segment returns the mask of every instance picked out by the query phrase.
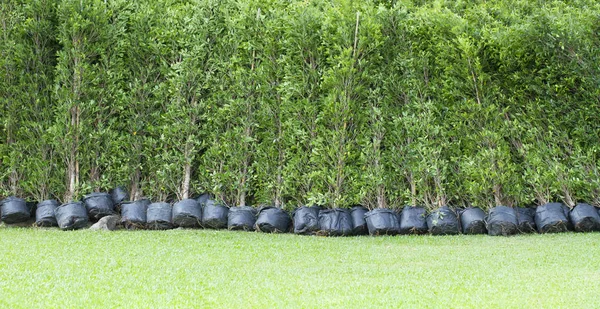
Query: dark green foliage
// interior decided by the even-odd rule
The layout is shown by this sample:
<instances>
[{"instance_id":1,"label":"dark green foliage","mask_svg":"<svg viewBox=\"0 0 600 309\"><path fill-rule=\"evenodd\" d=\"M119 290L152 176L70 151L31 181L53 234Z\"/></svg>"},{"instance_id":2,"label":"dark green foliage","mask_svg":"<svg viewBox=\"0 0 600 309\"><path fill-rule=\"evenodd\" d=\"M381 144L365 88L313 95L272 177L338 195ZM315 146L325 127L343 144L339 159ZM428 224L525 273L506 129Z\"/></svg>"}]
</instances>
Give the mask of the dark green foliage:
<instances>
[{"instance_id":1,"label":"dark green foliage","mask_svg":"<svg viewBox=\"0 0 600 309\"><path fill-rule=\"evenodd\" d=\"M93 0L29 1L7 0L0 5L0 196L19 195L31 200L74 200L91 191L104 191L117 185L126 185L133 199L176 200L208 191L229 205L269 205L288 208L315 203L327 207L346 207L359 204L372 208L398 208L406 205L495 207L562 201L573 207L577 202L600 203L600 4L587 0L569 2L521 1L405 1L163 0L155 1Z\"/></svg>"}]
</instances>

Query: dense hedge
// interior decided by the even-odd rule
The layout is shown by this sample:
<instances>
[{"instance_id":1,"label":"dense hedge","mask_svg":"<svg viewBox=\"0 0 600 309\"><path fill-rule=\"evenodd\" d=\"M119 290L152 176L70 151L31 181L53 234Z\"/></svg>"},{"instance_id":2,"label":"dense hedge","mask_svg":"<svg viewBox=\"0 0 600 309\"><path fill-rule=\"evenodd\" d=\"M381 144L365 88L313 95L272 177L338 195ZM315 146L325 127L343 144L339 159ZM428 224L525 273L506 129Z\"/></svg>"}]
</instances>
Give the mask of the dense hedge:
<instances>
[{"instance_id":1,"label":"dense hedge","mask_svg":"<svg viewBox=\"0 0 600 309\"><path fill-rule=\"evenodd\" d=\"M513 206L561 200L572 206L579 201L600 203L600 5L595 1L421 1L147 0L5 0L0 5L0 121L0 196L16 195L39 201L53 197L63 201L77 199L89 191L102 191L119 184L127 185L135 199L145 196L155 200L177 200L208 191L231 205L272 204L289 208L303 203L345 208L357 204L397 208L404 205Z\"/></svg>"}]
</instances>

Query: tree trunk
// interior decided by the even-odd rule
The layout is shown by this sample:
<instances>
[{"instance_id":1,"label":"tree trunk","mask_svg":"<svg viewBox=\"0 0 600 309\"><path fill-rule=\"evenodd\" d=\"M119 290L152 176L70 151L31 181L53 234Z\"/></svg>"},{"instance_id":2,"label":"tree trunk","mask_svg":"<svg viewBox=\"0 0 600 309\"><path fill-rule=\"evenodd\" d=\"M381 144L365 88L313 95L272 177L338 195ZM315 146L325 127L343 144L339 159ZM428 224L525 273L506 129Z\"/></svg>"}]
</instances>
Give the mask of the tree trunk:
<instances>
[{"instance_id":1,"label":"tree trunk","mask_svg":"<svg viewBox=\"0 0 600 309\"><path fill-rule=\"evenodd\" d=\"M413 172L410 172L408 178L409 184L410 182L411 200L412 206L417 206L416 195L416 181L415 183Z\"/></svg>"},{"instance_id":2,"label":"tree trunk","mask_svg":"<svg viewBox=\"0 0 600 309\"><path fill-rule=\"evenodd\" d=\"M501 206L503 205L501 195L501 186L498 184L494 184L493 189L493 193L495 201L495 205L497 206Z\"/></svg>"},{"instance_id":3,"label":"tree trunk","mask_svg":"<svg viewBox=\"0 0 600 309\"><path fill-rule=\"evenodd\" d=\"M131 200L135 201L136 200L138 199L138 195L139 195L138 191L140 179L141 177L141 173L139 165L138 166L136 166L135 170L131 178L131 186L130 190L131 194ZM139 160L138 163L139 164Z\"/></svg>"},{"instance_id":4,"label":"tree trunk","mask_svg":"<svg viewBox=\"0 0 600 309\"><path fill-rule=\"evenodd\" d=\"M182 187L182 199L186 199L189 198L190 187L191 171L191 165L190 163L186 163L184 167L184 177Z\"/></svg>"},{"instance_id":5,"label":"tree trunk","mask_svg":"<svg viewBox=\"0 0 600 309\"><path fill-rule=\"evenodd\" d=\"M241 177L240 183L240 187L238 190L238 202L239 206L246 206L246 192L245 188L246 178L246 174L248 170L248 164L246 159L243 164L242 179Z\"/></svg>"},{"instance_id":6,"label":"tree trunk","mask_svg":"<svg viewBox=\"0 0 600 309\"><path fill-rule=\"evenodd\" d=\"M75 197L78 184L78 175L79 165L77 155L77 146L79 141L78 134L78 125L79 121L78 110L78 106L76 105L70 109L71 115L71 129L74 134L70 149L68 161L67 171L68 185L68 190L65 196L65 202L72 201Z\"/></svg>"},{"instance_id":7,"label":"tree trunk","mask_svg":"<svg viewBox=\"0 0 600 309\"><path fill-rule=\"evenodd\" d=\"M280 208L282 203L281 199L281 195L283 184L283 180L282 171L284 162L284 152L282 148L283 131L281 121L281 112L279 109L277 114L278 114L276 118L278 130L278 154L277 177L276 181L275 204L276 208ZM278 101L281 106L281 101L278 95Z\"/></svg>"}]
</instances>

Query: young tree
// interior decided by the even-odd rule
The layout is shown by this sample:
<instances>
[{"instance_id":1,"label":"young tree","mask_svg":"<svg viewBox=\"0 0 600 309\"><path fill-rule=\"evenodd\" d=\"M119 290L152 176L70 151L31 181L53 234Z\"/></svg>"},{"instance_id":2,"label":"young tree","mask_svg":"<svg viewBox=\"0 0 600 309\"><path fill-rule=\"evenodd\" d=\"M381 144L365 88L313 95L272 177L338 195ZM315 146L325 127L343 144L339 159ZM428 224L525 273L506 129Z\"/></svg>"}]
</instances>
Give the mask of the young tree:
<instances>
[{"instance_id":1,"label":"young tree","mask_svg":"<svg viewBox=\"0 0 600 309\"><path fill-rule=\"evenodd\" d=\"M257 200L272 204L276 207L282 207L285 202L284 192L285 187L283 170L288 159L287 139L289 135L285 122L292 116L289 112L290 102L284 99L285 94L282 90L285 76L285 61L282 43L284 39L286 15L284 8L275 3L269 6L269 14L265 15L263 21L264 27L263 38L260 43L262 51L259 56L261 64L257 69L256 76L258 86L257 93L258 108L256 112L258 125L256 153L253 165L256 172L256 196Z\"/></svg>"},{"instance_id":2,"label":"young tree","mask_svg":"<svg viewBox=\"0 0 600 309\"><path fill-rule=\"evenodd\" d=\"M0 4L0 26L2 30L0 45L0 105L3 111L0 116L2 120L2 143L0 143L0 157L2 161L0 167L1 191L0 195L4 196L10 194L17 195L21 193L19 183L23 176L19 166L24 156L19 146L20 136L23 132L19 130L21 123L28 114L22 114L22 106L27 106L27 93L23 92L23 88L27 87L23 72L25 68L27 59L30 55L28 46L23 39L23 32L20 26L24 23L26 18L20 7L19 1L5 1Z\"/></svg>"},{"instance_id":3,"label":"young tree","mask_svg":"<svg viewBox=\"0 0 600 309\"><path fill-rule=\"evenodd\" d=\"M206 136L204 121L206 117L207 104L212 88L219 83L213 79L216 70L212 60L216 51L215 46L224 32L222 20L213 12L217 11L218 3L210 1L200 1L192 6L184 6L178 11L182 15L191 12L191 16L179 15L175 18L186 22L182 25L177 25L182 31L178 33L180 54L171 65L171 71L167 85L169 100L162 116L164 123L162 127L161 143L164 153L162 157L165 161L161 170L172 181L164 183L181 199L190 198L191 187L195 164L207 143L202 143Z\"/></svg>"},{"instance_id":4,"label":"young tree","mask_svg":"<svg viewBox=\"0 0 600 309\"><path fill-rule=\"evenodd\" d=\"M284 16L282 29L284 39L280 43L283 50L278 67L283 71L276 74L283 74L277 89L282 139L272 145L277 147L277 153L273 153L273 157L279 158L279 154L285 153L283 167L278 167L277 176L270 178L276 186L281 186L279 190L285 197L284 201L289 205L304 205L308 203L309 194L313 189L315 182L311 175L317 171L316 165L311 159L316 140L318 124L316 120L322 105L322 91L320 85L325 65L324 61L325 56L321 48L322 36L322 21L325 7L328 3L321 1L297 2L289 5ZM263 143L269 143L269 138L263 138ZM283 177L279 179L279 171ZM267 196L263 199L273 199Z\"/></svg>"},{"instance_id":5,"label":"young tree","mask_svg":"<svg viewBox=\"0 0 600 309\"><path fill-rule=\"evenodd\" d=\"M7 191L3 195L10 193L37 200L47 199L61 188L57 175L51 140L46 131L53 121L51 93L54 75L55 55L57 49L56 34L56 7L53 2L41 0L25 4L18 1L8 1L0 5L2 32L0 69L0 101L3 108L3 129L5 142L0 148L2 160L0 175L6 175L7 182L1 181L0 191Z\"/></svg>"},{"instance_id":6,"label":"young tree","mask_svg":"<svg viewBox=\"0 0 600 309\"><path fill-rule=\"evenodd\" d=\"M174 8L174 1L138 1L133 3L124 3L120 11L120 17L126 24L127 32L118 48L123 49L123 62L122 73L124 80L118 101L119 105L120 133L113 152L120 163L111 165L113 178L123 182L128 178L131 199L138 199L145 196L165 201L167 195L179 190L164 185L163 166L160 138L163 133L162 129L163 113L169 103L167 80L171 70L171 65L179 55L178 41L182 37L175 31L181 24L173 24L176 19L191 15L188 7ZM119 149L123 145L130 145L124 149ZM170 16L182 13L174 18Z\"/></svg>"},{"instance_id":7,"label":"young tree","mask_svg":"<svg viewBox=\"0 0 600 309\"><path fill-rule=\"evenodd\" d=\"M56 107L55 111L56 119L52 131L57 153L65 162L67 190L64 195L64 201L73 200L81 195L82 188L89 189L94 186L99 190L103 158L109 154L104 154L107 115L109 111L109 103L103 95L110 82L109 74L111 57L108 53L112 35L109 20L112 13L106 6L104 1L97 0L84 2L71 0L62 0L58 7L59 24L58 39L62 48L58 53L58 62L56 68Z\"/></svg>"},{"instance_id":8,"label":"young tree","mask_svg":"<svg viewBox=\"0 0 600 309\"><path fill-rule=\"evenodd\" d=\"M20 111L26 114L19 128L25 133L20 139L22 144L21 151L23 156L19 165L23 171L23 178L20 184L23 190L23 195L28 198L33 198L37 201L42 201L56 196L57 192L61 192L63 187L62 178L56 167L61 162L57 162L51 138L47 131L52 124L54 119L52 112L53 106L52 93L54 77L55 56L58 48L56 37L57 20L55 3L51 1L40 0L30 2L22 7L25 19L21 25L21 37L27 50L22 56L26 57L24 63L25 67L22 73L25 83L19 94L27 97L26 102L21 102Z\"/></svg>"},{"instance_id":9,"label":"young tree","mask_svg":"<svg viewBox=\"0 0 600 309\"><path fill-rule=\"evenodd\" d=\"M255 176L254 164L256 144L257 116L259 92L259 68L262 64L263 50L264 16L261 3L249 2L237 3L223 10L228 14L224 17L226 32L221 36L215 61L219 68L217 78L219 83L208 106L211 114L208 125L210 129L209 146L204 154L201 165L203 166L213 192L228 204L244 206L249 202Z\"/></svg>"},{"instance_id":10,"label":"young tree","mask_svg":"<svg viewBox=\"0 0 600 309\"><path fill-rule=\"evenodd\" d=\"M359 165L358 134L365 120L364 112L361 108L361 104L368 96L366 77L370 54L379 43L376 37L372 43L360 37L361 33L361 16L369 14L368 7L355 6L348 2L341 2L328 7L323 22L323 40L322 47L327 57L321 86L324 92L323 107L317 119L318 131L312 158L317 168L313 176L317 184L311 193L311 200L319 204L326 204L332 207L348 206L360 201L360 188ZM367 20L366 25L373 27Z\"/></svg>"},{"instance_id":11,"label":"young tree","mask_svg":"<svg viewBox=\"0 0 600 309\"><path fill-rule=\"evenodd\" d=\"M382 20L388 17L389 11L382 9L376 10L370 6L364 8L361 14L357 14L357 27L355 31L355 45L360 57L357 64L360 73L358 81L360 85L357 89L364 88L364 93L356 99L361 103L359 107L366 116L360 126L357 139L362 151L359 161L355 164L364 166L361 174L352 185L360 188L359 198L364 206L383 208L390 205L390 197L394 196L391 192L391 183L397 180L396 175L388 173L390 165L389 158L390 153L387 144L389 123L391 122L391 100L386 99L384 86L388 77L388 62L383 60L386 53L385 48L389 46L386 41L388 37L382 33Z\"/></svg>"}]
</instances>

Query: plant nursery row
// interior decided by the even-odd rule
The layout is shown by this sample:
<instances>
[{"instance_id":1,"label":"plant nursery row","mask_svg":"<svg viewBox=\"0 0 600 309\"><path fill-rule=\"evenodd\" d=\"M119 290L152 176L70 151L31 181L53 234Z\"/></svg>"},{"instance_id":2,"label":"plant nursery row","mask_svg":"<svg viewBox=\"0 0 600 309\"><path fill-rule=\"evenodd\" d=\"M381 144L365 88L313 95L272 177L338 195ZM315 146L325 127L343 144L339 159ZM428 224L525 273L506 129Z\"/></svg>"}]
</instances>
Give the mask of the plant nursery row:
<instances>
[{"instance_id":1,"label":"plant nursery row","mask_svg":"<svg viewBox=\"0 0 600 309\"><path fill-rule=\"evenodd\" d=\"M56 200L48 200L35 204L16 197L10 197L2 201L0 212L2 221L7 224L28 222L35 218L34 227L58 227L64 230L83 229L105 217L119 214L120 227L131 230L140 229L162 230L176 228L199 228L256 231L268 233L289 233L328 236L420 234L446 235L469 234L509 235L534 232L551 233L572 231L581 232L600 231L600 211L589 204L578 204L572 209L561 203L550 203L534 208L498 206L490 209L488 213L474 207L455 209L444 206L427 213L424 207L407 206L398 211L385 208L368 209L358 205L349 209L335 208L325 208L318 206L301 206L290 212L277 207L264 206L257 208L247 206L231 207L216 201L208 194L204 194L195 199L185 199L172 204L164 202L152 202L147 199L126 201L129 197L125 191L118 188L110 193L94 193L87 195L81 200L60 205Z\"/></svg>"},{"instance_id":2,"label":"plant nursery row","mask_svg":"<svg viewBox=\"0 0 600 309\"><path fill-rule=\"evenodd\" d=\"M29 201L57 200L60 204L81 200L89 192L104 192L123 184L133 200L180 202L206 192L229 205L270 205L290 211L304 205L323 205L347 209L359 204L369 209L399 209L408 204L426 207L433 225L439 206L479 207L493 223L497 206L543 206L555 200L574 210L580 202L600 207L600 0L547 1L515 0L458 1L438 0L40 0L0 0L0 200L14 195ZM322 212L323 218L348 216L345 211ZM469 218L469 210L456 218Z\"/></svg>"}]
</instances>

